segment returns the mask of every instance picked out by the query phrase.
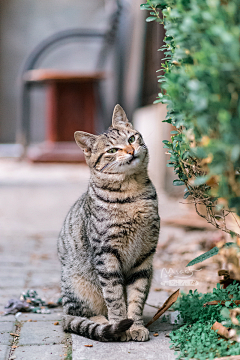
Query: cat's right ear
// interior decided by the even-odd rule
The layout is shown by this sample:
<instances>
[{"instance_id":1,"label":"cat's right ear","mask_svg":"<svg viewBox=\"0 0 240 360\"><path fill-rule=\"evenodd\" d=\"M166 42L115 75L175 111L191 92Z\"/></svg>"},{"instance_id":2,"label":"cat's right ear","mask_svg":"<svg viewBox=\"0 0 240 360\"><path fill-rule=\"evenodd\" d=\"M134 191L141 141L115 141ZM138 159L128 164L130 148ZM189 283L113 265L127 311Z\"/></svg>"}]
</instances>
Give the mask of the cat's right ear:
<instances>
[{"instance_id":1,"label":"cat's right ear","mask_svg":"<svg viewBox=\"0 0 240 360\"><path fill-rule=\"evenodd\" d=\"M92 134L87 133L82 131L77 131L74 133L74 137L77 144L83 151L85 156L89 157L91 154L91 150L93 145L96 140L97 136Z\"/></svg>"}]
</instances>

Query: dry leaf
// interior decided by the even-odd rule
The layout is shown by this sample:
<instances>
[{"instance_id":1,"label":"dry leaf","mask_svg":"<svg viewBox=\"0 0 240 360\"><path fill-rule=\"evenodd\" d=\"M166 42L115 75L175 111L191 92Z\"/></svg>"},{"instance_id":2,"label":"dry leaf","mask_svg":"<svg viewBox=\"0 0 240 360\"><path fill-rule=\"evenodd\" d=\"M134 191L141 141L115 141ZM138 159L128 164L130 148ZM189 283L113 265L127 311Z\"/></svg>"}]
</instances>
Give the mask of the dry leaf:
<instances>
[{"instance_id":1,"label":"dry leaf","mask_svg":"<svg viewBox=\"0 0 240 360\"><path fill-rule=\"evenodd\" d=\"M31 322L32 322L32 319L29 319L26 321Z\"/></svg>"},{"instance_id":2,"label":"dry leaf","mask_svg":"<svg viewBox=\"0 0 240 360\"><path fill-rule=\"evenodd\" d=\"M212 328L215 331L222 337L226 339L229 339L229 333L227 328L225 327L220 323L216 321L213 325Z\"/></svg>"},{"instance_id":3,"label":"dry leaf","mask_svg":"<svg viewBox=\"0 0 240 360\"><path fill-rule=\"evenodd\" d=\"M154 316L148 323L146 326L147 327L148 327L154 322L164 313L175 303L179 295L179 293L180 289L179 289L172 294L170 296L165 302L162 306L157 312Z\"/></svg>"},{"instance_id":4,"label":"dry leaf","mask_svg":"<svg viewBox=\"0 0 240 360\"><path fill-rule=\"evenodd\" d=\"M240 360L240 355L234 355L232 356L228 356L219 358L215 358L215 360Z\"/></svg>"},{"instance_id":5,"label":"dry leaf","mask_svg":"<svg viewBox=\"0 0 240 360\"><path fill-rule=\"evenodd\" d=\"M93 347L93 345L83 345L86 347Z\"/></svg>"},{"instance_id":6,"label":"dry leaf","mask_svg":"<svg viewBox=\"0 0 240 360\"><path fill-rule=\"evenodd\" d=\"M10 333L11 336L15 336L19 337L21 335L14 333Z\"/></svg>"},{"instance_id":7,"label":"dry leaf","mask_svg":"<svg viewBox=\"0 0 240 360\"><path fill-rule=\"evenodd\" d=\"M156 337L160 335L158 333L154 333L154 334L152 335Z\"/></svg>"},{"instance_id":8,"label":"dry leaf","mask_svg":"<svg viewBox=\"0 0 240 360\"><path fill-rule=\"evenodd\" d=\"M210 301L204 304L203 303L203 307L206 307L208 305L216 305L220 303L222 305L224 305L226 301L222 300L223 301L217 300L213 301ZM240 305L240 300L230 300L237 305Z\"/></svg>"},{"instance_id":9,"label":"dry leaf","mask_svg":"<svg viewBox=\"0 0 240 360\"><path fill-rule=\"evenodd\" d=\"M55 325L59 325L59 322L57 321L53 324Z\"/></svg>"}]
</instances>

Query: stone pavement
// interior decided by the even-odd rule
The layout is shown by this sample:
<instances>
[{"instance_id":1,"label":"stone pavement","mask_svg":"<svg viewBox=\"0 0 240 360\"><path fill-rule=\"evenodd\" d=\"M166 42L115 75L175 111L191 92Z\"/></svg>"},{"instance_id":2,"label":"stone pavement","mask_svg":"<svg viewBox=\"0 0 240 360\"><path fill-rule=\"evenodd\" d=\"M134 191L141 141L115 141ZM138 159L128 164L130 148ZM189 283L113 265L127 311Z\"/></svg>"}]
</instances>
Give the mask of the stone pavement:
<instances>
[{"instance_id":1,"label":"stone pavement","mask_svg":"<svg viewBox=\"0 0 240 360\"><path fill-rule=\"evenodd\" d=\"M0 160L0 311L3 315L5 305L10 298L19 298L20 292L30 289L36 290L41 298L51 301L56 301L60 295L59 283L60 279L60 267L57 257L56 240L64 219L70 207L80 195L86 189L89 175L88 168L83 165L35 165L7 160ZM17 319L12 315L6 316L0 315L0 360L11 360L15 359L32 360L64 359L83 360L111 359L148 360L154 359L171 360L175 358L173 350L169 350L169 339L164 336L173 326L159 321L151 326L151 341L144 343L100 343L77 336L63 333L61 326L61 308L56 308L49 314L22 313ZM160 286L159 281L160 277L156 270L151 293L146 303L156 306L161 305L169 295L167 292L157 292L152 289ZM185 211L182 206L177 204L175 200L167 200L163 194L160 198L160 208L164 214L178 214ZM145 310L146 321L155 313L156 309L146 305ZM162 242L166 241L168 234L163 231ZM93 347L84 347L90 343ZM157 331L159 336L152 336ZM73 345L71 350L71 341Z\"/></svg>"}]
</instances>

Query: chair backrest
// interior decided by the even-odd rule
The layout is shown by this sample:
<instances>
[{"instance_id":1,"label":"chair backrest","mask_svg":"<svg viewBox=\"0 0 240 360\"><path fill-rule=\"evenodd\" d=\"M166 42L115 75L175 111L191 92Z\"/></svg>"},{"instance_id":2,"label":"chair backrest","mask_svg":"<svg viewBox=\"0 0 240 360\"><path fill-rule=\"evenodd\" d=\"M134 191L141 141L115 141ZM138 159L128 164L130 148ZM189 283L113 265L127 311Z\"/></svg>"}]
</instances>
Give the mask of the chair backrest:
<instances>
[{"instance_id":1,"label":"chair backrest","mask_svg":"<svg viewBox=\"0 0 240 360\"><path fill-rule=\"evenodd\" d=\"M89 39L103 39L103 44L97 59L96 70L101 71L105 65L107 57L115 41L121 14L123 9L122 0L116 0L117 7L113 14L110 16L109 26L107 31L100 31L85 29L72 29L61 31L51 36L44 40L30 53L23 66L21 78L20 101L20 114L17 125L17 143L21 143L25 147L27 146L30 140L30 100L29 91L31 84L26 79L25 74L30 70L36 69L38 67L39 63L49 52L67 41L75 39L79 40L88 38Z\"/></svg>"}]
</instances>

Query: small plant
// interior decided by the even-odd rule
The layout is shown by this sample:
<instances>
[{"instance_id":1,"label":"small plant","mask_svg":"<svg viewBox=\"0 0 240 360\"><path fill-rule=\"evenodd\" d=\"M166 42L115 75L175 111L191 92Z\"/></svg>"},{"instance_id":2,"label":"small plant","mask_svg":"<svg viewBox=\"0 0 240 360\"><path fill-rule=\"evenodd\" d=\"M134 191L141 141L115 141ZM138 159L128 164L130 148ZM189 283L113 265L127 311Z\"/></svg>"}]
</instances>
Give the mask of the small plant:
<instances>
[{"instance_id":1,"label":"small plant","mask_svg":"<svg viewBox=\"0 0 240 360\"><path fill-rule=\"evenodd\" d=\"M179 311L184 323L180 328L171 332L170 337L172 343L171 347L177 350L178 359L189 359L193 358L199 360L213 359L217 357L232 355L239 355L240 351L240 343L232 339L226 340L220 337L218 333L211 328L216 321L230 326L235 331L234 335L240 328L239 324L233 325L230 318L233 311L237 312L240 310L234 302L235 299L240 299L240 286L235 283L233 285L229 285L227 289L221 288L219 284L214 288L212 293L200 294L196 289L193 293L191 289L188 294L182 294L174 305L175 310ZM213 300L223 301L224 305L220 302L215 305L203 305Z\"/></svg>"}]
</instances>

